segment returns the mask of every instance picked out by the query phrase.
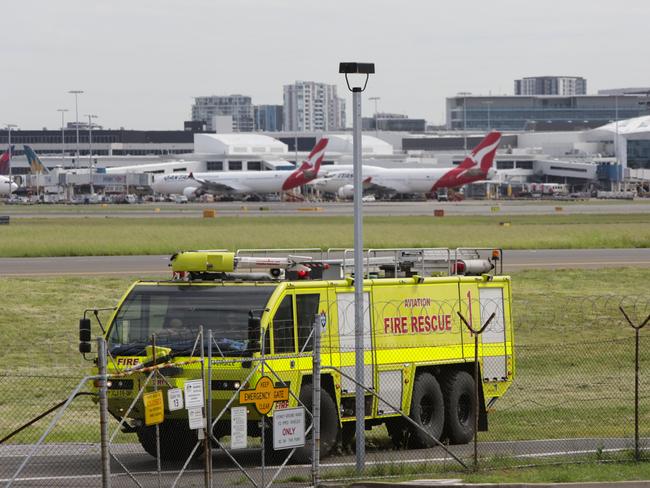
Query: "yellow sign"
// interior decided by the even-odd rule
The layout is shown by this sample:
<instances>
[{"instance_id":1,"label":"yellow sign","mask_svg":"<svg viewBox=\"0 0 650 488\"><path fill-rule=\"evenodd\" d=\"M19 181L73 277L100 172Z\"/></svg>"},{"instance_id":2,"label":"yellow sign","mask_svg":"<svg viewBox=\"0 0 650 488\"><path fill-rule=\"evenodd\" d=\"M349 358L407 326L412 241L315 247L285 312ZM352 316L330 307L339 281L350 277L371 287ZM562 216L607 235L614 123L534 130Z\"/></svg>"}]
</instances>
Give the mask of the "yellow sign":
<instances>
[{"instance_id":1,"label":"yellow sign","mask_svg":"<svg viewBox=\"0 0 650 488\"><path fill-rule=\"evenodd\" d=\"M257 411L263 415L267 414L272 408L274 403L280 401L288 401L289 397L289 391L288 387L274 387L273 382L269 376L262 376L257 383L255 389L251 390L244 390L240 392L239 401L240 404L247 404L254 403Z\"/></svg>"},{"instance_id":2,"label":"yellow sign","mask_svg":"<svg viewBox=\"0 0 650 488\"><path fill-rule=\"evenodd\" d=\"M164 421L164 406L162 390L145 393L144 392L143 399L145 410L145 425L149 426L159 424Z\"/></svg>"}]
</instances>

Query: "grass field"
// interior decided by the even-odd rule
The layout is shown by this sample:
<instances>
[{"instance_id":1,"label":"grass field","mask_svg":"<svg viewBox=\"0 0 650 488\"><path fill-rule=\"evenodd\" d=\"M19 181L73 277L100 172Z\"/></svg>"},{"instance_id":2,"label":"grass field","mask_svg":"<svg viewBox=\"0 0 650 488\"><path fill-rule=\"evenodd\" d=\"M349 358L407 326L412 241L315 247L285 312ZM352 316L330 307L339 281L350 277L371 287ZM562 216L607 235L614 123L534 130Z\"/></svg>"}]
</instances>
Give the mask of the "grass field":
<instances>
[{"instance_id":1,"label":"grass field","mask_svg":"<svg viewBox=\"0 0 650 488\"><path fill-rule=\"evenodd\" d=\"M633 385L633 332L623 321L617 307L621 302L639 323L650 313L650 297L646 285L650 280L650 269L625 268L600 270L526 271L513 274L513 311L516 329L517 376L513 385L490 415L490 432L480 435L483 440L583 437L630 436L633 431L632 415ZM0 316L3 350L0 361L0 403L0 433L40 412L65 396L93 364L82 360L77 351L77 321L85 308L113 306L132 280L128 278L56 278L45 280L22 278L0 278L0 296L4 297L3 312ZM642 345L642 435L650 435L650 350L644 333ZM95 424L91 414L84 414L66 428L81 428L79 436L87 435L90 424ZM82 440L66 430L53 438ZM86 409L95 410L89 400L83 400Z\"/></svg>"},{"instance_id":2,"label":"grass field","mask_svg":"<svg viewBox=\"0 0 650 488\"><path fill-rule=\"evenodd\" d=\"M0 257L168 254L180 249L219 248L235 249L241 248L351 247L353 242L353 224L351 218L322 216L278 217L219 217L212 219L188 218L116 218L88 216L81 218L14 218L11 224L0 229ZM365 247L500 247L508 249L573 248L650 248L650 214L637 214L514 216L459 216L439 218L425 216L411 217L366 217L364 228ZM510 225L499 225L506 220Z\"/></svg>"}]
</instances>

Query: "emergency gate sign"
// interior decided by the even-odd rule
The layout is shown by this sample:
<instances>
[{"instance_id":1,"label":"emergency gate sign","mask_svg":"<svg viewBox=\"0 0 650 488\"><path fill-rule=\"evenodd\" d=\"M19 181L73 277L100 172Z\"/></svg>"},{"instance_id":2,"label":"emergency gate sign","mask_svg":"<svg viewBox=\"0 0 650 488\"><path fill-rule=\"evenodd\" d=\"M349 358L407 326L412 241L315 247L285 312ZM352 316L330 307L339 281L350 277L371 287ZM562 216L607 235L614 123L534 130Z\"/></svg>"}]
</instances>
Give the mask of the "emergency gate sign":
<instances>
[{"instance_id":1,"label":"emergency gate sign","mask_svg":"<svg viewBox=\"0 0 650 488\"><path fill-rule=\"evenodd\" d=\"M277 450L305 446L305 410L302 406L298 408L276 410L273 417L273 449Z\"/></svg>"},{"instance_id":2,"label":"emergency gate sign","mask_svg":"<svg viewBox=\"0 0 650 488\"><path fill-rule=\"evenodd\" d=\"M265 415L271 410L275 402L284 401L288 401L289 397L289 391L288 387L274 387L272 379L267 376L262 376L257 383L255 389L251 390L246 390L240 391L239 400L240 405L254 403L256 409L260 414Z\"/></svg>"},{"instance_id":3,"label":"emergency gate sign","mask_svg":"<svg viewBox=\"0 0 650 488\"><path fill-rule=\"evenodd\" d=\"M164 421L164 409L163 394L161 390L145 393L144 392L143 399L145 414L145 425L149 426L153 425L160 424Z\"/></svg>"}]
</instances>

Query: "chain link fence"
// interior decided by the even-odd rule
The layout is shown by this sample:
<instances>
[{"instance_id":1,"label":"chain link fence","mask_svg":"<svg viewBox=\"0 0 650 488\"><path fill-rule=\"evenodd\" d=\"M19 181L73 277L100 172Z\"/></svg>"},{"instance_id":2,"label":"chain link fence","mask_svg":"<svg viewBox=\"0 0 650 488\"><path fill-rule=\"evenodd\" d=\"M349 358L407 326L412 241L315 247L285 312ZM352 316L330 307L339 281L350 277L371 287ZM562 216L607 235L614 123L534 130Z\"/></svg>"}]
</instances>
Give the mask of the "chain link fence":
<instances>
[{"instance_id":1,"label":"chain link fence","mask_svg":"<svg viewBox=\"0 0 650 488\"><path fill-rule=\"evenodd\" d=\"M456 299L414 303L406 311L402 302L373 303L368 312L371 321L394 317L367 332L363 385L356 384L354 366L354 331L352 305L321 300L294 310L298 317L276 317L270 334L258 338L263 356L244 361L231 351L241 345L226 343L208 330L193 336L194 359L182 364L156 363L157 347L150 347L153 363L130 374L109 376L108 401L110 415L104 448L108 455L111 486L261 486L278 485L307 486L319 481L412 475L459 476L466 470L576 462L645 459L650 438L650 355L646 330L640 330L637 364L635 332L621 310L625 311L633 325L640 326L650 314L650 298L641 296L552 297L541 294L510 304L470 302L463 308ZM99 377L82 378L83 374L42 373L0 373L0 484L7 486L102 486L102 448L98 396ZM303 408L306 447L280 449L272 421L278 411ZM168 390L182 387L189 378L210 389L213 401L201 405L191 428L186 407L172 411ZM364 388L366 417L364 472L355 469L355 389ZM240 403L242 391L257 391L260 377L270 378L273 392L285 389L266 417L259 412L257 403ZM462 323L458 313L475 329L485 324L492 312L506 319L493 321L480 336L479 402L474 397L474 336ZM164 423L145 425L144 398L158 390L164 394ZM513 351L502 343L510 340L505 328L511 310L515 322ZM339 331L334 341L332 315L337 314ZM291 429L300 424L287 415L285 427ZM310 439L317 437L320 455L315 456ZM479 425L475 452L473 443L475 419ZM447 338L454 326L461 342ZM320 350L321 365L311 360L315 350ZM320 325L322 311L326 311L329 321ZM286 430L282 437L291 445L291 435ZM129 359L108 357L110 363ZM489 334L502 340L489 342ZM187 390L180 396L187 404Z\"/></svg>"}]
</instances>

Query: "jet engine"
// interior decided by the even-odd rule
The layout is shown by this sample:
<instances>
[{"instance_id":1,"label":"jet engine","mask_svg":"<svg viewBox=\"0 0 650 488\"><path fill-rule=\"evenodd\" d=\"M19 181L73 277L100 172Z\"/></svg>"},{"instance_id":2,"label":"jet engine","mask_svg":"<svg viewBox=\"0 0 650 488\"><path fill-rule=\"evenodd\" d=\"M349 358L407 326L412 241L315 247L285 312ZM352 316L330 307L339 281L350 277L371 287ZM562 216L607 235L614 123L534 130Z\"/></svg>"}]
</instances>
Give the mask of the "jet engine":
<instances>
[{"instance_id":1,"label":"jet engine","mask_svg":"<svg viewBox=\"0 0 650 488\"><path fill-rule=\"evenodd\" d=\"M195 198L199 196L197 192L197 187L186 187L183 191L183 195L189 199Z\"/></svg>"},{"instance_id":2,"label":"jet engine","mask_svg":"<svg viewBox=\"0 0 650 488\"><path fill-rule=\"evenodd\" d=\"M348 184L339 188L337 192L337 196L340 198L347 199L352 199L354 195L354 186L350 184Z\"/></svg>"}]
</instances>

